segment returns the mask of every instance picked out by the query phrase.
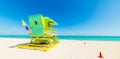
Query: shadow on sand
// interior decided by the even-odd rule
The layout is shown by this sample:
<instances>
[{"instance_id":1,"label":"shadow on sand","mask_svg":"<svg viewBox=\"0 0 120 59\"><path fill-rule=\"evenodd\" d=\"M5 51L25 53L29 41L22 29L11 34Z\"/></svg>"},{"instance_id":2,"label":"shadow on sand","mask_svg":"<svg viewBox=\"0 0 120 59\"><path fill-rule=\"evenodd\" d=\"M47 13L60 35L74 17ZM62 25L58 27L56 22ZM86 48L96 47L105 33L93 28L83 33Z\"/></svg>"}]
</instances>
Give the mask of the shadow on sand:
<instances>
[{"instance_id":1,"label":"shadow on sand","mask_svg":"<svg viewBox=\"0 0 120 59\"><path fill-rule=\"evenodd\" d=\"M24 45L29 43L23 43L21 44L17 44L13 46L9 46L9 48L14 48L19 46L20 45Z\"/></svg>"}]
</instances>

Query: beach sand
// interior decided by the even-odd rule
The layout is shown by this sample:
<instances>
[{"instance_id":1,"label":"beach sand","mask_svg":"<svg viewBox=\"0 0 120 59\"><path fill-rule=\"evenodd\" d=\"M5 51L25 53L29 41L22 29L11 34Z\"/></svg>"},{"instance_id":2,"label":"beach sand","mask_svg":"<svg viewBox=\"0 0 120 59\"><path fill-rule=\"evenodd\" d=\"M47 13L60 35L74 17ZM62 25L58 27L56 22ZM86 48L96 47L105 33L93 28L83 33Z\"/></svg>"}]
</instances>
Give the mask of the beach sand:
<instances>
[{"instance_id":1,"label":"beach sand","mask_svg":"<svg viewBox=\"0 0 120 59\"><path fill-rule=\"evenodd\" d=\"M120 59L120 42L112 41L114 42L110 41L85 41L69 40L61 40L59 45L53 48L49 51L47 52L35 50L22 49L18 49L17 46L19 44L26 43L30 41L29 39L20 39L16 38L18 39L13 38L15 39L9 38L0 38L0 59L101 59L97 57L100 55L99 54L99 52L101 52L103 57L105 57L102 59Z\"/></svg>"}]
</instances>

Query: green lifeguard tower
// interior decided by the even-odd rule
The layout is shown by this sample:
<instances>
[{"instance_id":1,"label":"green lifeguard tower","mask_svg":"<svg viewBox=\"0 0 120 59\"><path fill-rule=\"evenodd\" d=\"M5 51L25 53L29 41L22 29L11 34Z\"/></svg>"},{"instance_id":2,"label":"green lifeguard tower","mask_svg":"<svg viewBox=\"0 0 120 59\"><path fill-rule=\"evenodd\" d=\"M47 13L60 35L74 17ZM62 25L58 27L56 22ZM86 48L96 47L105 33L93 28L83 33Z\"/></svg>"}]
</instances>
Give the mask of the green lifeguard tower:
<instances>
[{"instance_id":1,"label":"green lifeguard tower","mask_svg":"<svg viewBox=\"0 0 120 59\"><path fill-rule=\"evenodd\" d=\"M31 49L39 50L48 51L49 50L58 44L59 42L58 37L57 39L56 29L54 29L51 27L58 25L55 21L48 17L44 17L40 14L36 15L33 15L29 16L30 30L29 28L31 38L30 43L22 45L19 45L18 48L22 48Z\"/></svg>"}]
</instances>

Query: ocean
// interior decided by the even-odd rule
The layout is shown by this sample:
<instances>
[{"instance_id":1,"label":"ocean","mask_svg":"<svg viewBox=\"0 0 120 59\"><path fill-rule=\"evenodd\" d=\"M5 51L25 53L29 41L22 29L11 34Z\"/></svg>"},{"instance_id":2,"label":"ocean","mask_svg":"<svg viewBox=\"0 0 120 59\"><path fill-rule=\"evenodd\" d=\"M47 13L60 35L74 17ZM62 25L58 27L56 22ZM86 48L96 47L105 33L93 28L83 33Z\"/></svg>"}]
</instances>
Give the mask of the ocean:
<instances>
[{"instance_id":1,"label":"ocean","mask_svg":"<svg viewBox=\"0 0 120 59\"><path fill-rule=\"evenodd\" d=\"M120 36L59 36L57 37L61 40L83 40L96 41L120 41ZM27 35L0 35L0 38L27 38L27 39L31 37Z\"/></svg>"}]
</instances>

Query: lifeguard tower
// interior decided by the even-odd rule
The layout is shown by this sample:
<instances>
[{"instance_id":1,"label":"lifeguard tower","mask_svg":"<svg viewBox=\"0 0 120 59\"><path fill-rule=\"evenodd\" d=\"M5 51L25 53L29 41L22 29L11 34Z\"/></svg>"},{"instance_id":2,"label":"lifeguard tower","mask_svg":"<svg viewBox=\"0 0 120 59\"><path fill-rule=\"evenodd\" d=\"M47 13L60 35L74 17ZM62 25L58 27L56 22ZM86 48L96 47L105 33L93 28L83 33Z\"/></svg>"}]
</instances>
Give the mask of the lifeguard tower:
<instances>
[{"instance_id":1,"label":"lifeguard tower","mask_svg":"<svg viewBox=\"0 0 120 59\"><path fill-rule=\"evenodd\" d=\"M33 15L29 16L30 30L29 28L30 33L30 37L31 37L30 43L25 44L21 45L18 45L18 48L30 49L39 50L48 51L49 50L58 44L59 42L58 37L57 39L56 29L54 29L51 27L58 25L55 21L48 17L44 17L40 14L36 15Z\"/></svg>"}]
</instances>

